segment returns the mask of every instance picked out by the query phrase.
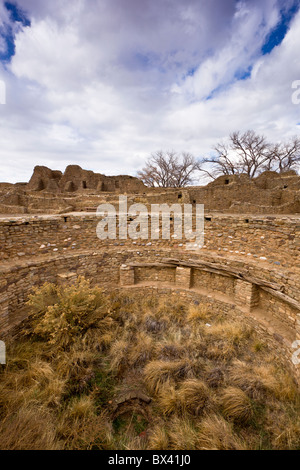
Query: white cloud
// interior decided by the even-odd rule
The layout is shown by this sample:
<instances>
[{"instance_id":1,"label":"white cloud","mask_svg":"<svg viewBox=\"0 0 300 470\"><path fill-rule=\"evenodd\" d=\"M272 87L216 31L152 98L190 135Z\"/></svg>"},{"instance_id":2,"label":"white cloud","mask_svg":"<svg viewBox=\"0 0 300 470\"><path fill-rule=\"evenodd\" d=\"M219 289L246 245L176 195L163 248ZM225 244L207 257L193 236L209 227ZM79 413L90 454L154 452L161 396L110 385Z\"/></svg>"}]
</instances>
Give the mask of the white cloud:
<instances>
[{"instance_id":1,"label":"white cloud","mask_svg":"<svg viewBox=\"0 0 300 470\"><path fill-rule=\"evenodd\" d=\"M279 19L280 4L275 0L238 2L215 0L204 2L194 0L182 1L126 0L126 6L124 0L90 0L41 2L36 0L19 0L18 4L26 10L31 20L31 26L17 31L15 40L16 52L8 67L0 69L0 78L5 79L8 88L7 105L0 107L0 153L2 173L1 180L28 180L35 164L42 164L62 170L67 164L76 163L86 168L109 174L135 173L149 153L159 148L190 151L198 156L208 153L214 144L233 130L253 128L273 139L284 138L298 131L299 108L291 103L291 83L300 77L298 48L300 28L300 15L295 18L283 42L268 55L261 56L261 48L267 36ZM251 76L245 80L238 80L237 75L253 66ZM3 7L0 11L0 19L7 21ZM210 99L205 98L217 89Z\"/></svg>"}]
</instances>

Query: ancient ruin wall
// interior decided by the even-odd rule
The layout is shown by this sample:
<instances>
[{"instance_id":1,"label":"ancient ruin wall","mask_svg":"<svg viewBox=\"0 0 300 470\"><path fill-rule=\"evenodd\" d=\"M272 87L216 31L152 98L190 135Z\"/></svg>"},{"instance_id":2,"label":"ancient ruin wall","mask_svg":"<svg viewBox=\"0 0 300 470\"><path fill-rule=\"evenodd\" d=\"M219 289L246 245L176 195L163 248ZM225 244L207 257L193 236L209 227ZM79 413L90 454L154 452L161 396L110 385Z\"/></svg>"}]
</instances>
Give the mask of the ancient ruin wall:
<instances>
[{"instance_id":1,"label":"ancient ruin wall","mask_svg":"<svg viewBox=\"0 0 300 470\"><path fill-rule=\"evenodd\" d=\"M108 245L117 246L125 246L129 248L144 246L150 243L153 248L172 247L180 252L184 251L185 240L174 239L166 240L99 240L96 235L96 227L99 220L95 214L15 218L7 219L0 219L0 261L59 254L63 254L80 250L92 250L96 251ZM257 260L261 263L265 261L276 266L283 266L295 268L300 268L300 222L297 218L287 217L252 217L237 216L229 217L213 215L205 217L205 231L204 246L200 253L211 252L216 252L220 255L232 255L248 261Z\"/></svg>"},{"instance_id":2,"label":"ancient ruin wall","mask_svg":"<svg viewBox=\"0 0 300 470\"><path fill-rule=\"evenodd\" d=\"M99 220L94 214L61 216L27 217L4 219L0 222L1 263L0 270L0 331L7 334L27 316L25 304L32 287L47 282L70 283L79 275L83 275L92 280L94 284L110 288L121 286L125 288L141 288L145 285L161 287L172 290L180 289L201 296L213 305L223 306L224 310L231 308L246 319L250 319L256 327L265 332L270 341L277 343L290 363L292 353L291 344L296 338L300 338L299 330L300 326L299 305L300 300L299 251L299 221L292 217L244 217L206 216L205 227L205 244L202 250L190 252L185 250L185 240L99 240L96 235L96 227Z\"/></svg>"},{"instance_id":3,"label":"ancient ruin wall","mask_svg":"<svg viewBox=\"0 0 300 470\"><path fill-rule=\"evenodd\" d=\"M0 184L0 214L39 214L62 213L95 209L101 202L105 202L113 197L115 205L119 194L126 194L133 198L134 202L141 202L148 205L158 203L180 203L205 204L205 211L212 211L243 214L300 214L300 176L293 172L278 174L274 172L266 172L251 180L245 175L222 176L205 186L178 188L148 188L137 178L128 175L118 176L107 176L83 169L76 165L69 165L63 173L40 166L36 167L28 184L24 183L19 183L15 185Z\"/></svg>"},{"instance_id":4,"label":"ancient ruin wall","mask_svg":"<svg viewBox=\"0 0 300 470\"><path fill-rule=\"evenodd\" d=\"M245 280L236 277L238 262L226 260L226 272L218 272L222 267L214 262L214 258L207 258L203 265L203 257L193 257L193 263L200 262L199 266L191 268L188 254L177 262L168 263L166 256L172 261L179 252L172 250L165 250L155 253L148 248L139 253L122 248L116 250L112 247L103 253L68 254L63 257L57 256L34 262L24 261L20 264L1 268L0 297L0 329L3 337L10 332L26 318L28 314L25 303L33 286L49 282L64 284L72 283L79 274L91 279L93 284L105 287L110 289L119 286L126 288L138 288L137 293L145 286L150 286L183 292L187 291L185 295L197 295L213 309L234 312L246 321L250 321L253 326L264 334L268 342L277 346L278 354L283 355L290 364L293 351L291 347L293 341L300 338L299 320L300 316L299 304L293 298L281 293L273 288L265 291L270 281L267 281L269 272L253 265L252 269L240 262L238 272ZM216 264L212 271L207 271L207 266ZM295 373L299 375L299 370L295 367Z\"/></svg>"}]
</instances>

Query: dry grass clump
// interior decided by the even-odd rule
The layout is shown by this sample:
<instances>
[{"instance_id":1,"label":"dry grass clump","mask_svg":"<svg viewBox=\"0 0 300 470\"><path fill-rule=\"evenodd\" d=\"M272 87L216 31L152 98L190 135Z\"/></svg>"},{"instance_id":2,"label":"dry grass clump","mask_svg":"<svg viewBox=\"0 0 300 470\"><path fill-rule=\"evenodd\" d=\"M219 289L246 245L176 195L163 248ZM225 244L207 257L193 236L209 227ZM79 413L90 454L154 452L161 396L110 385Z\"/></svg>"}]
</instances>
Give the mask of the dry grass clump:
<instances>
[{"instance_id":1,"label":"dry grass clump","mask_svg":"<svg viewBox=\"0 0 300 470\"><path fill-rule=\"evenodd\" d=\"M35 407L33 403L29 406L24 405L18 410L12 414L7 415L5 419L0 422L0 450L58 450L62 448L61 444L57 438L55 425L52 419L51 414L48 410L43 407L38 407L36 403Z\"/></svg>"},{"instance_id":2,"label":"dry grass clump","mask_svg":"<svg viewBox=\"0 0 300 470\"><path fill-rule=\"evenodd\" d=\"M248 326L232 320L223 321L216 322L216 323L205 329L207 343L206 354L210 359L220 361L229 361L238 356L247 346L248 342L253 337L253 330Z\"/></svg>"},{"instance_id":3,"label":"dry grass clump","mask_svg":"<svg viewBox=\"0 0 300 470\"><path fill-rule=\"evenodd\" d=\"M220 399L220 403L223 415L228 419L240 424L244 424L249 422L253 416L253 409L251 401L244 391L238 388L234 387L228 387L222 392Z\"/></svg>"},{"instance_id":4,"label":"dry grass clump","mask_svg":"<svg viewBox=\"0 0 300 470\"><path fill-rule=\"evenodd\" d=\"M182 415L191 414L189 415L198 416L202 413L204 408L208 405L210 396L208 387L203 381L196 379L189 379L182 382L177 388L168 382L161 388L158 399L159 406L165 416L171 415L171 414L176 412Z\"/></svg>"},{"instance_id":5,"label":"dry grass clump","mask_svg":"<svg viewBox=\"0 0 300 470\"><path fill-rule=\"evenodd\" d=\"M128 291L107 294L80 278L73 286L62 288L48 283L33 292L28 303L33 317L27 322L27 331L14 342L8 345L8 364L0 368L0 449L151 449L156 450L229 449L300 449L300 394L290 374L280 366L256 332L230 315L216 314L200 303L188 304L177 294L158 296Z\"/></svg>"},{"instance_id":6,"label":"dry grass clump","mask_svg":"<svg viewBox=\"0 0 300 470\"><path fill-rule=\"evenodd\" d=\"M184 417L173 416L168 424L168 432L170 443L170 449L179 450L196 450L197 434L197 428L195 424L190 418Z\"/></svg>"},{"instance_id":7,"label":"dry grass clump","mask_svg":"<svg viewBox=\"0 0 300 470\"><path fill-rule=\"evenodd\" d=\"M4 409L14 409L20 407L24 401L26 404L39 401L45 406L53 406L59 402L65 389L66 380L57 376L50 364L39 359L33 359L33 363L27 362L23 370L14 371L10 372L9 370L3 374L0 387L0 403ZM14 393L10 392L14 389Z\"/></svg>"},{"instance_id":8,"label":"dry grass clump","mask_svg":"<svg viewBox=\"0 0 300 470\"><path fill-rule=\"evenodd\" d=\"M80 400L64 412L58 421L56 430L58 439L60 439L64 450L104 450L109 448L109 426L106 415L104 414L97 415L92 408L92 404L87 400Z\"/></svg>"},{"instance_id":9,"label":"dry grass clump","mask_svg":"<svg viewBox=\"0 0 300 470\"><path fill-rule=\"evenodd\" d=\"M159 407L165 417L177 412L180 413L181 409L181 403L178 396L178 392L176 386L174 382L166 381L159 389L158 401Z\"/></svg>"},{"instance_id":10,"label":"dry grass clump","mask_svg":"<svg viewBox=\"0 0 300 470\"><path fill-rule=\"evenodd\" d=\"M243 361L236 360L233 363L229 371L229 378L231 383L239 387L247 393L252 398L258 398L262 399L265 395L273 396L279 400L294 402L299 394L296 385L292 377L287 372L272 364L256 365L248 364Z\"/></svg>"},{"instance_id":11,"label":"dry grass clump","mask_svg":"<svg viewBox=\"0 0 300 470\"><path fill-rule=\"evenodd\" d=\"M203 381L196 379L191 379L183 382L180 386L178 392L178 396L180 400L182 410L186 412L196 416L200 414L204 408L208 404L209 398L209 390L207 386Z\"/></svg>"},{"instance_id":12,"label":"dry grass clump","mask_svg":"<svg viewBox=\"0 0 300 470\"><path fill-rule=\"evenodd\" d=\"M183 325L185 318L187 307L185 302L178 296L172 296L169 298L159 298L155 310L155 316L158 318L165 318L168 322L173 324L175 323Z\"/></svg>"},{"instance_id":13,"label":"dry grass clump","mask_svg":"<svg viewBox=\"0 0 300 470\"><path fill-rule=\"evenodd\" d=\"M66 417L69 417L73 419L75 418L79 419L93 415L95 411L94 401L93 401L92 397L88 396L82 396L74 399L70 404L66 412Z\"/></svg>"},{"instance_id":14,"label":"dry grass clump","mask_svg":"<svg viewBox=\"0 0 300 470\"><path fill-rule=\"evenodd\" d=\"M233 321L225 321L227 322L214 324L207 330L210 337L214 339L214 340L218 339L225 340L231 345L238 347L244 344L245 341L252 337L253 329L247 325L239 322Z\"/></svg>"},{"instance_id":15,"label":"dry grass clump","mask_svg":"<svg viewBox=\"0 0 300 470\"><path fill-rule=\"evenodd\" d=\"M128 356L129 342L124 339L119 339L114 342L111 347L110 350L109 356L111 360L110 361L110 369L111 371L115 371L118 375L128 362Z\"/></svg>"},{"instance_id":16,"label":"dry grass clump","mask_svg":"<svg viewBox=\"0 0 300 470\"><path fill-rule=\"evenodd\" d=\"M187 322L192 323L196 323L203 322L205 319L206 323L210 318L211 315L208 309L205 305L197 305L193 304L195 305L190 305L188 310L187 317Z\"/></svg>"},{"instance_id":17,"label":"dry grass clump","mask_svg":"<svg viewBox=\"0 0 300 470\"><path fill-rule=\"evenodd\" d=\"M262 379L258 373L253 369L253 365L239 360L234 360L228 372L228 377L230 384L241 389L251 398L260 400L264 398L267 392L267 389Z\"/></svg>"},{"instance_id":18,"label":"dry grass clump","mask_svg":"<svg viewBox=\"0 0 300 470\"><path fill-rule=\"evenodd\" d=\"M156 342L153 337L149 335L144 332L138 332L135 339L135 344L131 349L128 358L129 362L134 368L141 367L151 360L154 355L158 347Z\"/></svg>"},{"instance_id":19,"label":"dry grass clump","mask_svg":"<svg viewBox=\"0 0 300 470\"><path fill-rule=\"evenodd\" d=\"M294 402L298 396L299 398L299 392L295 383L292 377L285 371L281 369L271 365L265 365L261 366L255 366L252 371L257 375L268 392L274 395L278 400Z\"/></svg>"},{"instance_id":20,"label":"dry grass clump","mask_svg":"<svg viewBox=\"0 0 300 470\"><path fill-rule=\"evenodd\" d=\"M295 417L297 418L289 422L285 422L278 426L278 432L274 433L273 431L273 438L272 443L275 448L281 449L300 450L300 417Z\"/></svg>"},{"instance_id":21,"label":"dry grass clump","mask_svg":"<svg viewBox=\"0 0 300 470\"><path fill-rule=\"evenodd\" d=\"M159 422L152 426L152 427L149 433L148 440L148 449L151 450L162 450L169 449L170 447L169 442L170 442L167 430L166 430L164 421L160 420Z\"/></svg>"},{"instance_id":22,"label":"dry grass clump","mask_svg":"<svg viewBox=\"0 0 300 470\"><path fill-rule=\"evenodd\" d=\"M237 354L237 352L233 344L223 341L218 341L214 342L211 342L207 345L206 349L205 354L208 358L214 361L219 361L228 362L234 358Z\"/></svg>"},{"instance_id":23,"label":"dry grass clump","mask_svg":"<svg viewBox=\"0 0 300 470\"><path fill-rule=\"evenodd\" d=\"M193 377L193 370L192 363L187 360L179 360L175 361L154 361L150 362L145 366L144 371L144 375L146 384L149 390L154 394L158 394L162 387L168 382L182 380L187 377Z\"/></svg>"},{"instance_id":24,"label":"dry grass clump","mask_svg":"<svg viewBox=\"0 0 300 470\"><path fill-rule=\"evenodd\" d=\"M209 416L203 420L200 424L199 429L197 436L197 449L202 450L245 450L246 446L244 442L242 442L234 432L232 423L228 422L221 416L216 414L216 415Z\"/></svg>"}]
</instances>

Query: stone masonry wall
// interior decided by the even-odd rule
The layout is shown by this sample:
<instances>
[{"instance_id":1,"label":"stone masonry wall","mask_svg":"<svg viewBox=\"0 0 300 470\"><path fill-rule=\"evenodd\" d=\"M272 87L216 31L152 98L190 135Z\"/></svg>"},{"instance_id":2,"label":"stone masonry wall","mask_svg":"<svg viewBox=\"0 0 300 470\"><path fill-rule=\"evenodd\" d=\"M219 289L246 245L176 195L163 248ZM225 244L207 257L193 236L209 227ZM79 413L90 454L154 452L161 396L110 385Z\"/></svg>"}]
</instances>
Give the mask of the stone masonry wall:
<instances>
[{"instance_id":1,"label":"stone masonry wall","mask_svg":"<svg viewBox=\"0 0 300 470\"><path fill-rule=\"evenodd\" d=\"M189 252L185 248L185 240L99 240L96 235L97 217L93 214L0 219L0 335L4 335L27 316L25 303L32 288L45 282L71 283L79 275L84 275L96 285L107 287L132 285L146 283L169 284L175 288L204 290L208 298L212 292L213 302L220 301L223 306L234 303L239 311L243 311L243 305L249 305L249 312L264 312L292 332L295 338L300 339L300 320L299 311L281 299L252 282L187 266L168 266L167 258L190 262L206 261L240 272L243 276L274 284L279 292L300 303L300 290L299 261L300 241L299 234L300 224L296 217L244 217L206 216L205 229L205 244L202 250ZM291 350L283 343L287 357ZM227 296L223 300L215 295ZM136 263L135 269L128 266ZM258 327L264 329L257 320Z\"/></svg>"},{"instance_id":2,"label":"stone masonry wall","mask_svg":"<svg viewBox=\"0 0 300 470\"><path fill-rule=\"evenodd\" d=\"M13 219L0 219L0 260L6 260L54 254L63 254L80 250L98 250L104 247L111 246L142 247L148 245L158 249L168 247L176 248L180 251L184 250L185 240L179 240L172 238L168 240L99 240L96 235L96 228L99 221L95 214L84 215L12 218ZM300 221L296 218L280 217L276 218L238 217L214 216L206 217L204 245L200 252L209 252L214 251L227 256L232 254L248 260L256 259L280 266L291 266L300 268Z\"/></svg>"}]
</instances>

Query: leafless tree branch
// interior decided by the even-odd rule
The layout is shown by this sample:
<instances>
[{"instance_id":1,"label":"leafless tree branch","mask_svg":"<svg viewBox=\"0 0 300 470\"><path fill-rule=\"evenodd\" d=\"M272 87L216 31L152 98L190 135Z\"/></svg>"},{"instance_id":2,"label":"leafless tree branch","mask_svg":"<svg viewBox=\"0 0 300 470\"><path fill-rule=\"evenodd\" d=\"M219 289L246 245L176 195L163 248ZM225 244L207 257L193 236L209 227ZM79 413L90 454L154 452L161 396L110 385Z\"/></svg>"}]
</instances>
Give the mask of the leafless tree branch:
<instances>
[{"instance_id":1,"label":"leafless tree branch","mask_svg":"<svg viewBox=\"0 0 300 470\"><path fill-rule=\"evenodd\" d=\"M160 150L151 155L143 169L138 172L138 177L143 181L145 185L152 187L184 187L192 183L195 172L199 169L200 165L193 155L187 152L184 152L180 155L173 151L164 152Z\"/></svg>"}]
</instances>

